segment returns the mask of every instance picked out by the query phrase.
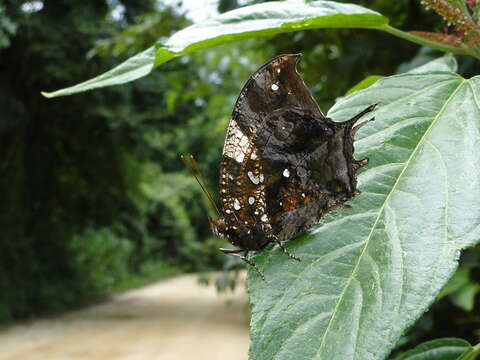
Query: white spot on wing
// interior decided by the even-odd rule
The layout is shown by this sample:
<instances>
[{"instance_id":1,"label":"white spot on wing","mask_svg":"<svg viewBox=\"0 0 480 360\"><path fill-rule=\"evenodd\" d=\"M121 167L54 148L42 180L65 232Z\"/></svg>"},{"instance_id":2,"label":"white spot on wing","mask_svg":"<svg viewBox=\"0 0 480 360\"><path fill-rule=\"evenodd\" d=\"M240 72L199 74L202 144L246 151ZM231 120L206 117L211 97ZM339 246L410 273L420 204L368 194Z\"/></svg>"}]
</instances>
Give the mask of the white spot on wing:
<instances>
[{"instance_id":1,"label":"white spot on wing","mask_svg":"<svg viewBox=\"0 0 480 360\"><path fill-rule=\"evenodd\" d=\"M241 206L241 205L238 199L235 198L234 201L234 209L236 210L240 210Z\"/></svg>"},{"instance_id":2,"label":"white spot on wing","mask_svg":"<svg viewBox=\"0 0 480 360\"><path fill-rule=\"evenodd\" d=\"M284 168L283 175L283 176L287 178L290 177L290 171L286 168L285 170Z\"/></svg>"},{"instance_id":3,"label":"white spot on wing","mask_svg":"<svg viewBox=\"0 0 480 360\"><path fill-rule=\"evenodd\" d=\"M256 185L258 185L261 181L260 182L260 177L253 174L253 172L249 171L248 170L247 175L252 183Z\"/></svg>"},{"instance_id":4,"label":"white spot on wing","mask_svg":"<svg viewBox=\"0 0 480 360\"><path fill-rule=\"evenodd\" d=\"M252 205L255 203L255 198L250 196L248 199L249 204Z\"/></svg>"},{"instance_id":5,"label":"white spot on wing","mask_svg":"<svg viewBox=\"0 0 480 360\"><path fill-rule=\"evenodd\" d=\"M272 83L271 88L273 91L277 91L279 88L280 87L276 84L273 84Z\"/></svg>"},{"instance_id":6,"label":"white spot on wing","mask_svg":"<svg viewBox=\"0 0 480 360\"><path fill-rule=\"evenodd\" d=\"M229 125L224 147L223 154L228 157L236 160L237 162L241 163L245 160L246 147L248 144L248 138L241 130L236 121L232 119Z\"/></svg>"},{"instance_id":7,"label":"white spot on wing","mask_svg":"<svg viewBox=\"0 0 480 360\"><path fill-rule=\"evenodd\" d=\"M263 222L267 222L268 220L268 218L266 214L263 214L261 217L261 221Z\"/></svg>"},{"instance_id":8,"label":"white spot on wing","mask_svg":"<svg viewBox=\"0 0 480 360\"><path fill-rule=\"evenodd\" d=\"M245 147L243 146L247 145L248 141L248 138L245 136L243 136L240 141L239 144L240 146Z\"/></svg>"},{"instance_id":9,"label":"white spot on wing","mask_svg":"<svg viewBox=\"0 0 480 360\"><path fill-rule=\"evenodd\" d=\"M241 152L237 154L235 158L236 161L240 163L242 163L244 159L245 155L243 152Z\"/></svg>"}]
</instances>

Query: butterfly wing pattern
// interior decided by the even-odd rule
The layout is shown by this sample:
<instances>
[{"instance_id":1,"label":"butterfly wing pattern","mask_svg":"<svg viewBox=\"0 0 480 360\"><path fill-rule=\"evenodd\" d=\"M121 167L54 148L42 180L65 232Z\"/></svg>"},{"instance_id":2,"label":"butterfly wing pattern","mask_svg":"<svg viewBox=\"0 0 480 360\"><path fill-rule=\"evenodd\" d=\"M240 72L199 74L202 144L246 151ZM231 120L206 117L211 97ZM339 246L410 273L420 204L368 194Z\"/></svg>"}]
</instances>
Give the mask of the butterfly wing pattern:
<instances>
[{"instance_id":1,"label":"butterfly wing pattern","mask_svg":"<svg viewBox=\"0 0 480 360\"><path fill-rule=\"evenodd\" d=\"M372 119L355 125L362 116L374 109L375 105L370 106L350 120L339 123L324 116L296 69L299 55L280 55L258 69L249 79L237 99L226 134L222 155L220 170L220 217L211 221L213 232L225 238L239 249L220 249L225 253L239 257L254 267L245 254L251 250L261 250L271 242L276 242L288 256L297 259L287 252L281 243L302 233L317 223L324 214L333 209L342 207L344 202L360 192L356 189L356 170L368 163L368 159L354 160L353 137L358 129Z\"/></svg>"}]
</instances>

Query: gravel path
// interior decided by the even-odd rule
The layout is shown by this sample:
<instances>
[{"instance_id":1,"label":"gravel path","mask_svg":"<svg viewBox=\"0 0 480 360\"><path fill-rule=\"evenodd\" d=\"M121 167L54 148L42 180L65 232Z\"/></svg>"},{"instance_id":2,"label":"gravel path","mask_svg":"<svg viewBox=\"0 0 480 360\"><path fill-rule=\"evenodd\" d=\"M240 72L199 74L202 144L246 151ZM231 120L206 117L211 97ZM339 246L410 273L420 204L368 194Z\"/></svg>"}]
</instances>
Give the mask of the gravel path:
<instances>
[{"instance_id":1,"label":"gravel path","mask_svg":"<svg viewBox=\"0 0 480 360\"><path fill-rule=\"evenodd\" d=\"M148 360L218 360L247 360L249 339L248 335L247 302L244 287L240 286L236 292L227 296L217 294L213 286L206 287L198 285L196 274L179 277L117 295L107 302L53 318L36 320L29 323L12 326L0 332L0 360Z\"/></svg>"}]
</instances>

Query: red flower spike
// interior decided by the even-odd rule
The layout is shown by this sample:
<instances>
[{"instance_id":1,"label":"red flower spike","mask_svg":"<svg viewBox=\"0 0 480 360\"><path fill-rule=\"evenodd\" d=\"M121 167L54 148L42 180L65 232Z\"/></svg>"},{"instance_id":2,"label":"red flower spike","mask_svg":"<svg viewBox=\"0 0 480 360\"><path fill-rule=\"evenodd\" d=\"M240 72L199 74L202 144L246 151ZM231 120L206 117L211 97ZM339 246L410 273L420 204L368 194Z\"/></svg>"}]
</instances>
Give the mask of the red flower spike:
<instances>
[{"instance_id":1,"label":"red flower spike","mask_svg":"<svg viewBox=\"0 0 480 360\"><path fill-rule=\"evenodd\" d=\"M473 10L476 5L476 0L466 0L466 3L470 8L471 9Z\"/></svg>"},{"instance_id":2,"label":"red flower spike","mask_svg":"<svg viewBox=\"0 0 480 360\"><path fill-rule=\"evenodd\" d=\"M462 10L453 6L448 2L444 0L421 0L421 4L425 6L427 9L431 8L440 15L442 16L447 23L448 27L454 25L457 30L467 33L471 32L473 30L478 30L478 26L473 21L470 17L463 13Z\"/></svg>"},{"instance_id":3,"label":"red flower spike","mask_svg":"<svg viewBox=\"0 0 480 360\"><path fill-rule=\"evenodd\" d=\"M414 31L410 31L411 34L425 39L431 41L443 44L445 44L457 47L457 48L461 48L462 43L462 39L460 36L453 34L449 34L430 32Z\"/></svg>"}]
</instances>

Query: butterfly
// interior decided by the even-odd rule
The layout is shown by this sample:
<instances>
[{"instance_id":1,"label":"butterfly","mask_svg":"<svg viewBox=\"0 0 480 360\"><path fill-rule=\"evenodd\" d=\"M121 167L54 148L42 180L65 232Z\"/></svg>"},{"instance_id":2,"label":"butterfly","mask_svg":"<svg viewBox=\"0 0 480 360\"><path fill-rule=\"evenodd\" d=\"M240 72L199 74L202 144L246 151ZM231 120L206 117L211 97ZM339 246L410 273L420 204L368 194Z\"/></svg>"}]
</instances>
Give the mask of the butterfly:
<instances>
[{"instance_id":1,"label":"butterfly","mask_svg":"<svg viewBox=\"0 0 480 360\"><path fill-rule=\"evenodd\" d=\"M349 120L340 123L324 116L296 69L300 54L277 56L253 73L241 91L235 105L226 133L221 161L219 185L220 205L216 205L212 197L208 195L220 217L209 220L213 233L226 239L238 249L220 248L226 254L238 257L251 266L264 278L263 273L247 257L249 251L263 250L269 243L276 243L285 254L294 260L301 260L288 252L282 243L299 235L318 223L319 219L331 210L345 207L344 202L358 193L355 171L368 164L368 157L358 161L353 158L355 133L372 119L357 124L358 120L375 108L376 104L370 106Z\"/></svg>"}]
</instances>

